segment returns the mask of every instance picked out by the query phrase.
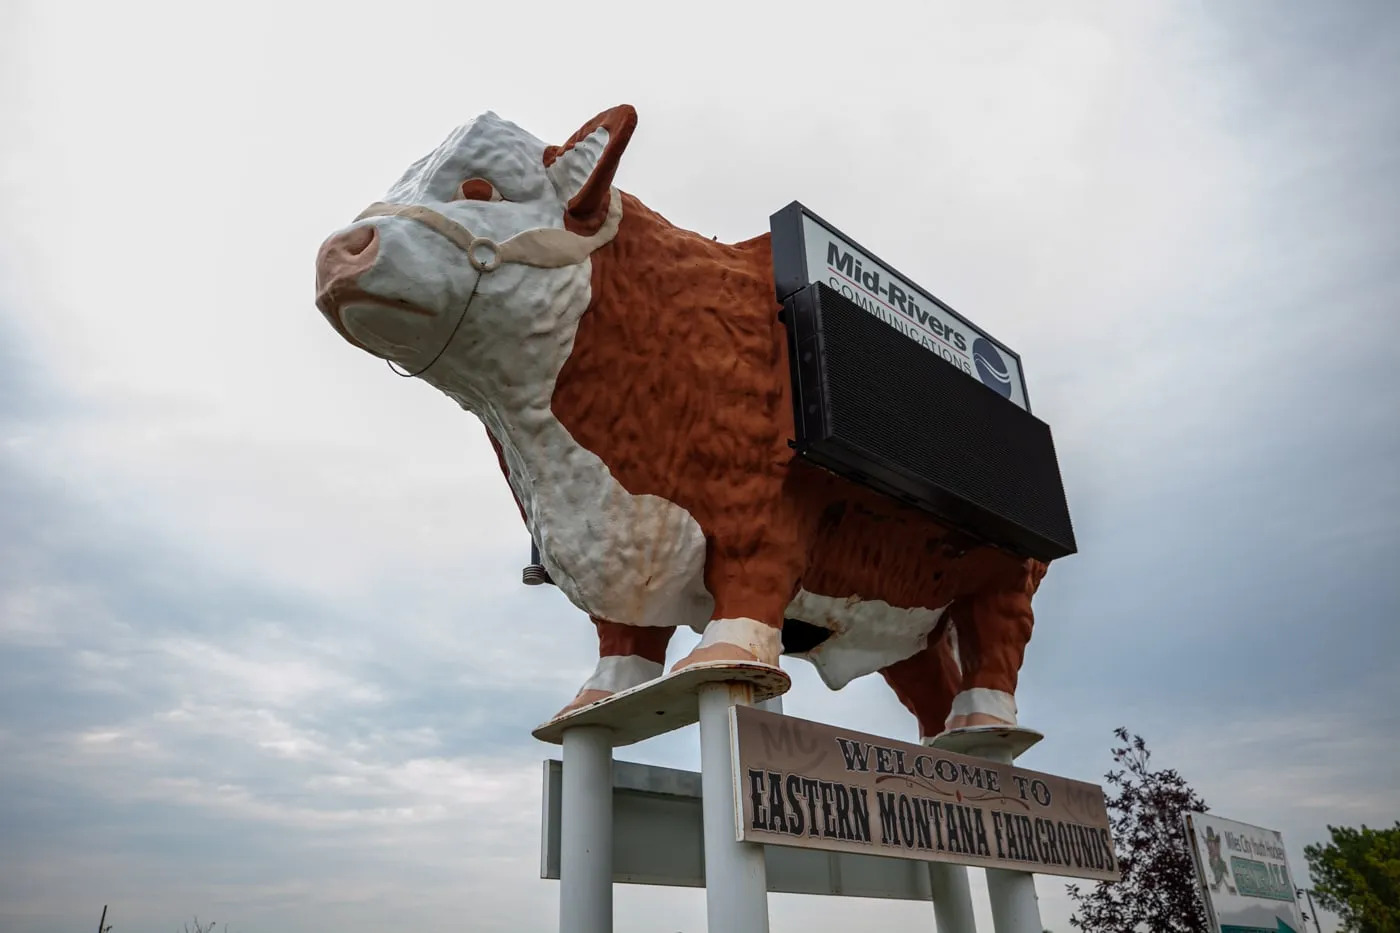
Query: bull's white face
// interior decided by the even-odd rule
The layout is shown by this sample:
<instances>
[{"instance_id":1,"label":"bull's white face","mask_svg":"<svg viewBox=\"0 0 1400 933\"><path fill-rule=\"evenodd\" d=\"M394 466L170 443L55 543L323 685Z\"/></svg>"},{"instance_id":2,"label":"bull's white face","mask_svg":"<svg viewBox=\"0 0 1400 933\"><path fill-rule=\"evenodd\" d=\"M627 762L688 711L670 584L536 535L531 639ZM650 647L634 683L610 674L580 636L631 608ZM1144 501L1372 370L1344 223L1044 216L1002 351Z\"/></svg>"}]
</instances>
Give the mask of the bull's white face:
<instances>
[{"instance_id":1,"label":"bull's white face","mask_svg":"<svg viewBox=\"0 0 1400 933\"><path fill-rule=\"evenodd\" d=\"M359 219L327 238L317 256L317 306L335 329L353 344L435 384L471 407L494 386L553 375L528 371L558 355L545 345L531 352L530 342L546 342L587 304L590 268L585 248L578 260L554 268L510 260L487 272L473 265L461 240L468 235L500 243L526 231L563 230L591 189L607 191L617 158L603 158L611 143L619 152L631 130L611 131L597 119L583 128L573 146L547 160L547 144L515 125L488 112L454 131L438 148L412 165L384 196L385 205L427 207L429 223L398 214L380 214ZM444 217L457 232L456 241L432 224ZM479 258L490 258L490 247L482 247Z\"/></svg>"}]
</instances>

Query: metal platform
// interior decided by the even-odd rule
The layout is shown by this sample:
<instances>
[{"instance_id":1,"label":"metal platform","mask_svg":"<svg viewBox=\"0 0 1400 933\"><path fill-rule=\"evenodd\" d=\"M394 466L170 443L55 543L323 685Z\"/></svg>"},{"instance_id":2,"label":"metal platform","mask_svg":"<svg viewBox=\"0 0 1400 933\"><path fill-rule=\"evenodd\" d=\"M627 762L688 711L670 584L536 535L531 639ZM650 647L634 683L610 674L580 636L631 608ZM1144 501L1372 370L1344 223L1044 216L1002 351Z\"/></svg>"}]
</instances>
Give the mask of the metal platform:
<instances>
[{"instance_id":1,"label":"metal platform","mask_svg":"<svg viewBox=\"0 0 1400 933\"><path fill-rule=\"evenodd\" d=\"M531 734L538 740L557 745L562 744L565 730L580 726L601 726L612 730L612 747L623 747L694 724L699 720L698 691L702 685L716 683L745 683L753 688L752 702L757 703L786 693L791 687L791 677L779 668L755 662L713 662L697 664L618 693L538 726Z\"/></svg>"}]
</instances>

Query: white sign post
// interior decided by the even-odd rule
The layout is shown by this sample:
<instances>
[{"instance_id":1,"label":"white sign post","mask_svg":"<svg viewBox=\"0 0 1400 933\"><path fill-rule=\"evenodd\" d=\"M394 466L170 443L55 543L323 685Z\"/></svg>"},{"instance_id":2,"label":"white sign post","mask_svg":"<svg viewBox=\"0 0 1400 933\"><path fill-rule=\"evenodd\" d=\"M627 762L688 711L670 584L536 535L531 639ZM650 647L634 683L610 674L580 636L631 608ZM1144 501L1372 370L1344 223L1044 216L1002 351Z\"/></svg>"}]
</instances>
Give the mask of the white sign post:
<instances>
[{"instance_id":1,"label":"white sign post","mask_svg":"<svg viewBox=\"0 0 1400 933\"><path fill-rule=\"evenodd\" d=\"M1184 820L1200 890L1213 933L1304 933L1305 927L1283 841L1279 832L1202 813L1187 813Z\"/></svg>"},{"instance_id":2,"label":"white sign post","mask_svg":"<svg viewBox=\"0 0 1400 933\"><path fill-rule=\"evenodd\" d=\"M564 731L562 744L566 778L563 783L560 907L560 933L613 933L612 867L613 855L612 736L610 730L600 726L581 726Z\"/></svg>"},{"instance_id":3,"label":"white sign post","mask_svg":"<svg viewBox=\"0 0 1400 933\"><path fill-rule=\"evenodd\" d=\"M1043 929L1033 873L996 868L986 868L985 873L995 933L1041 933ZM934 747L958 752L1008 765L1043 737L1039 732L1019 726L987 727L964 728L935 738L929 743Z\"/></svg>"},{"instance_id":4,"label":"white sign post","mask_svg":"<svg viewBox=\"0 0 1400 933\"><path fill-rule=\"evenodd\" d=\"M739 841L736 837L736 816L735 785L732 777L734 752L728 711L737 704L752 704L752 687L741 683L721 683L702 686L699 696L701 763L708 930L712 933L769 933L765 855L761 845Z\"/></svg>"},{"instance_id":5,"label":"white sign post","mask_svg":"<svg viewBox=\"0 0 1400 933\"><path fill-rule=\"evenodd\" d=\"M935 918L935 927L938 933L977 933L967 870L965 866L931 862L927 865Z\"/></svg>"}]
</instances>

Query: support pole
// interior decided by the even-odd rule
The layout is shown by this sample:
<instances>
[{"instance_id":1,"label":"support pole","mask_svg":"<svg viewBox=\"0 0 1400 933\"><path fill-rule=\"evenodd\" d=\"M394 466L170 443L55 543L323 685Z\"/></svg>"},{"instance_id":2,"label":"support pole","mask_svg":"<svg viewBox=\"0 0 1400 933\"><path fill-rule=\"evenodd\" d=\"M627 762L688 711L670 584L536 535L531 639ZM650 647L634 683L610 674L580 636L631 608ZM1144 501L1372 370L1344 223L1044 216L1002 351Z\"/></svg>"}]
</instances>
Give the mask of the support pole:
<instances>
[{"instance_id":1,"label":"support pole","mask_svg":"<svg viewBox=\"0 0 1400 933\"><path fill-rule=\"evenodd\" d=\"M966 866L931 862L928 868L937 933L977 933Z\"/></svg>"},{"instance_id":2,"label":"support pole","mask_svg":"<svg viewBox=\"0 0 1400 933\"><path fill-rule=\"evenodd\" d=\"M735 798L729 713L731 706L752 704L752 688L746 684L719 684L703 685L698 692L701 754L706 901L709 933L769 933L765 853L762 845L737 841Z\"/></svg>"},{"instance_id":3,"label":"support pole","mask_svg":"<svg viewBox=\"0 0 1400 933\"><path fill-rule=\"evenodd\" d=\"M976 925L966 866L947 863L929 862L928 871L937 933L976 933ZM922 744L930 746L934 745L934 739L924 738Z\"/></svg>"},{"instance_id":4,"label":"support pole","mask_svg":"<svg viewBox=\"0 0 1400 933\"><path fill-rule=\"evenodd\" d=\"M986 875L995 933L1043 933L1033 874L1003 869L987 868Z\"/></svg>"},{"instance_id":5,"label":"support pole","mask_svg":"<svg viewBox=\"0 0 1400 933\"><path fill-rule=\"evenodd\" d=\"M613 869L612 835L613 821L612 736L608 729L597 726L579 726L564 731L562 747L563 766L561 796L560 933L613 933L612 873Z\"/></svg>"},{"instance_id":6,"label":"support pole","mask_svg":"<svg viewBox=\"0 0 1400 933\"><path fill-rule=\"evenodd\" d=\"M1013 870L985 868L994 930L998 933L1043 933L1033 873ZM985 727L967 731L962 738L966 754L1004 764L1011 764L1017 755L1039 739L1039 733L1017 727L998 729Z\"/></svg>"}]
</instances>

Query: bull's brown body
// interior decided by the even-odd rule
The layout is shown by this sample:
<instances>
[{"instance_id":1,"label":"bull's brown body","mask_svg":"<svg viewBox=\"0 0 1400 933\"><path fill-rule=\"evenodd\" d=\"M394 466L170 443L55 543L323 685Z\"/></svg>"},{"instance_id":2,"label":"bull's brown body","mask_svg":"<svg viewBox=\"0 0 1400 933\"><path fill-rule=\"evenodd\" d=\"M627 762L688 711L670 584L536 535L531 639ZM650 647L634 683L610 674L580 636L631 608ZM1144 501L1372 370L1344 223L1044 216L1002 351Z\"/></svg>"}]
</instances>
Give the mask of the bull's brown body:
<instances>
[{"instance_id":1,"label":"bull's brown body","mask_svg":"<svg viewBox=\"0 0 1400 933\"><path fill-rule=\"evenodd\" d=\"M593 255L592 300L553 395L553 412L576 439L602 459L628 492L668 498L697 518L709 542L704 583L715 598L714 618L752 618L778 627L799 588L831 597L880 600L900 608L950 608L946 616L957 628L961 677L939 628L927 653L881 671L898 694L932 732L939 732L956 689L983 687L1013 694L1033 622L1030 600L1046 568L1042 563L1017 559L950 530L925 513L796 458L789 442L795 437L786 339L775 295L769 234L727 245L677 227L625 192L623 218L616 240ZM634 638L657 640L657 633L637 632Z\"/></svg>"}]
</instances>

